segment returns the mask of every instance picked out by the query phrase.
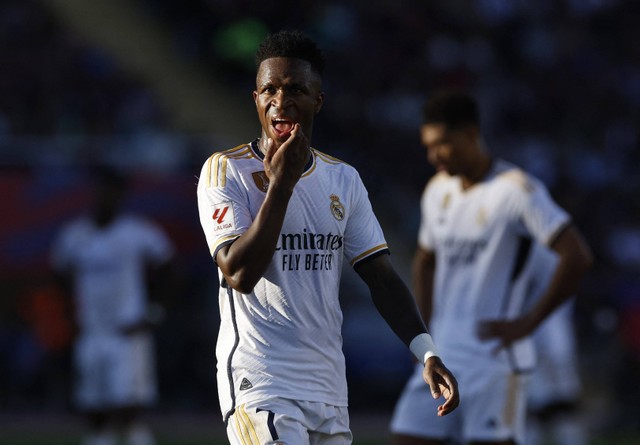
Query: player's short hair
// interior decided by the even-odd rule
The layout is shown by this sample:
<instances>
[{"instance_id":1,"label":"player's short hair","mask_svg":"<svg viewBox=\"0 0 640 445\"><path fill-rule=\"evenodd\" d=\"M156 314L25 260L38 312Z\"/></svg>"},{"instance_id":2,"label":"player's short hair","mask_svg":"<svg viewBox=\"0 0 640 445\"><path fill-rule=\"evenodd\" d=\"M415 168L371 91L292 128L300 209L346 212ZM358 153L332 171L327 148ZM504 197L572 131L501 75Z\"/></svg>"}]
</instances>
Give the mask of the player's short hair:
<instances>
[{"instance_id":1,"label":"player's short hair","mask_svg":"<svg viewBox=\"0 0 640 445\"><path fill-rule=\"evenodd\" d=\"M436 94L426 101L423 107L423 124L444 124L449 128L454 129L470 125L480 125L480 120L478 107L474 98L470 95L466 93L458 91L443 91Z\"/></svg>"},{"instance_id":2,"label":"player's short hair","mask_svg":"<svg viewBox=\"0 0 640 445\"><path fill-rule=\"evenodd\" d=\"M300 31L292 30L285 30L267 35L260 45L255 55L256 67L260 66L261 62L267 59L277 57L297 58L309 62L313 71L321 75L324 69L325 62L323 54L312 39Z\"/></svg>"}]
</instances>

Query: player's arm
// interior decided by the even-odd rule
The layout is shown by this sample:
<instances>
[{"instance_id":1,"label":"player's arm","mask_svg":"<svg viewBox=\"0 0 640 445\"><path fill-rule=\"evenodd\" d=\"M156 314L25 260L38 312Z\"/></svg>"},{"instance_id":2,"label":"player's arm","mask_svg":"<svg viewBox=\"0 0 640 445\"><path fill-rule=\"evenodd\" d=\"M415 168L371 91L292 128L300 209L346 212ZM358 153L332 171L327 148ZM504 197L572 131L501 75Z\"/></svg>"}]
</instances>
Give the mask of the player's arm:
<instances>
[{"instance_id":1,"label":"player's arm","mask_svg":"<svg viewBox=\"0 0 640 445\"><path fill-rule=\"evenodd\" d=\"M264 161L265 172L269 179L269 187L264 201L254 220L245 233L230 244L217 251L216 261L229 286L241 293L250 293L266 270L273 256L284 220L287 208L295 186L302 174L309 155L308 139L303 134L299 124L296 124L288 140L279 147L270 139L267 143L267 151Z\"/></svg>"},{"instance_id":2,"label":"player's arm","mask_svg":"<svg viewBox=\"0 0 640 445\"><path fill-rule=\"evenodd\" d=\"M574 225L569 225L558 235L550 245L550 248L558 254L559 260L555 273L547 289L528 314L532 331L557 308L578 291L580 282L583 276L593 264L593 256L589 247L578 230Z\"/></svg>"},{"instance_id":3,"label":"player's arm","mask_svg":"<svg viewBox=\"0 0 640 445\"><path fill-rule=\"evenodd\" d=\"M394 269L387 255L379 255L356 267L356 271L365 282L370 290L373 301L378 311L398 337L416 354L416 343L428 332L419 313L415 302L409 290ZM438 415L446 415L457 407L459 400L457 381L438 356L429 354L425 361L423 356L420 352L418 358L426 365L422 376L430 387L434 399L444 395L446 402L438 407Z\"/></svg>"},{"instance_id":4,"label":"player's arm","mask_svg":"<svg viewBox=\"0 0 640 445\"><path fill-rule=\"evenodd\" d=\"M266 270L273 256L286 212L291 193L276 186L270 186L268 190L264 201L255 219L245 233L232 243L223 247L217 252L216 261L228 285L239 292L244 293L250 293Z\"/></svg>"},{"instance_id":5,"label":"player's arm","mask_svg":"<svg viewBox=\"0 0 640 445\"><path fill-rule=\"evenodd\" d=\"M436 258L434 252L418 247L414 255L412 266L412 274L414 290L416 302L423 320L428 325L431 318L432 312L433 280L435 271Z\"/></svg>"},{"instance_id":6,"label":"player's arm","mask_svg":"<svg viewBox=\"0 0 640 445\"><path fill-rule=\"evenodd\" d=\"M590 249L578 230L574 225L567 225L556 237L549 246L558 254L559 260L556 270L547 289L531 310L514 320L502 321L498 320L481 323L479 327L479 336L484 339L497 338L501 339L501 346L507 346L513 341L531 334L552 312L573 295L575 295L579 287L580 280L593 263L593 257Z\"/></svg>"}]
</instances>

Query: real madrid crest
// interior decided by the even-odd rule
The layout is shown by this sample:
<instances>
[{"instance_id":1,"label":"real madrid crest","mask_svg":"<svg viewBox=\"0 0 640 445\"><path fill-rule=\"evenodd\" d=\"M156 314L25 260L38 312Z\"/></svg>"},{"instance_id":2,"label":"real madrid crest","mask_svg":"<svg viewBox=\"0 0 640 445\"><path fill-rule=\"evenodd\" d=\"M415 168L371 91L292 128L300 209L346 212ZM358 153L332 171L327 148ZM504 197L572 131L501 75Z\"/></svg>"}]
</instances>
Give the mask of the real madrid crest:
<instances>
[{"instance_id":1,"label":"real madrid crest","mask_svg":"<svg viewBox=\"0 0 640 445\"><path fill-rule=\"evenodd\" d=\"M259 172L254 172L252 173L252 177L256 186L263 192L267 192L267 191L269 187L269 180L265 172L263 171L257 171Z\"/></svg>"},{"instance_id":2,"label":"real madrid crest","mask_svg":"<svg viewBox=\"0 0 640 445\"><path fill-rule=\"evenodd\" d=\"M330 205L330 209L333 215L338 221L342 221L344 219L346 211L338 196L331 194L330 197L331 201Z\"/></svg>"}]
</instances>

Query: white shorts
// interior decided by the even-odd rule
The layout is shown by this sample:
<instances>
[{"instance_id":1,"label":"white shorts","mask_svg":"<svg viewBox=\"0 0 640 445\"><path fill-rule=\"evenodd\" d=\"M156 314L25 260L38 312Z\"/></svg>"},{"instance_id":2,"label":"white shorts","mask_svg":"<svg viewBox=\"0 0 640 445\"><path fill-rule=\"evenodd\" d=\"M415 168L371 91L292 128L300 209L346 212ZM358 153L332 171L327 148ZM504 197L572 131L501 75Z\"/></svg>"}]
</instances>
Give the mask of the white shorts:
<instances>
[{"instance_id":1,"label":"white shorts","mask_svg":"<svg viewBox=\"0 0 640 445\"><path fill-rule=\"evenodd\" d=\"M538 364L531 376L529 387L529 404L532 409L541 409L550 404L566 402L572 403L578 401L582 391L577 350L577 346L572 317L573 304L565 304L552 313L534 333L534 337L538 358Z\"/></svg>"},{"instance_id":2,"label":"white shorts","mask_svg":"<svg viewBox=\"0 0 640 445\"><path fill-rule=\"evenodd\" d=\"M75 399L77 406L84 410L101 410L140 405L147 405L155 401L157 394L152 335L147 333L128 336L83 335L79 338L75 346L75 364L76 376Z\"/></svg>"},{"instance_id":3,"label":"white shorts","mask_svg":"<svg viewBox=\"0 0 640 445\"><path fill-rule=\"evenodd\" d=\"M512 439L520 444L524 443L527 376L519 374L505 374L474 369L466 373L452 371L458 380L460 395L460 405L451 413L442 417L437 417L437 406L443 403L443 399L433 399L427 386L422 377L423 365L416 365L415 370L404 389L395 408L390 428L393 433L417 437L443 440L448 439L463 441L502 441Z\"/></svg>"},{"instance_id":4,"label":"white shorts","mask_svg":"<svg viewBox=\"0 0 640 445\"><path fill-rule=\"evenodd\" d=\"M235 412L229 417L227 425L227 435L231 445L348 445L352 443L352 434L349 427L349 420L347 407L338 407L317 402L305 402L280 398L249 402L236 408Z\"/></svg>"}]
</instances>

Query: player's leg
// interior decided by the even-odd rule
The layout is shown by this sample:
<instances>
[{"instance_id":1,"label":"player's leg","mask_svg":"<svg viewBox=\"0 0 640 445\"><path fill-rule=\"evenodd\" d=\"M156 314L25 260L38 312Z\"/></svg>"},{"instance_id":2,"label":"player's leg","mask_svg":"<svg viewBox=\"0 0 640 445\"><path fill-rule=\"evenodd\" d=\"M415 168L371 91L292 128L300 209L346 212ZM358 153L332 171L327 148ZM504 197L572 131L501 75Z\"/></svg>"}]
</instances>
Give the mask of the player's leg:
<instances>
[{"instance_id":1,"label":"player's leg","mask_svg":"<svg viewBox=\"0 0 640 445\"><path fill-rule=\"evenodd\" d=\"M83 436L82 445L117 445L117 435L109 411L104 391L105 371L104 361L105 353L105 341L100 336L84 335L77 339L74 349L74 369L75 373L74 392L74 401L78 411L82 412L87 421L88 430Z\"/></svg>"},{"instance_id":2,"label":"player's leg","mask_svg":"<svg viewBox=\"0 0 640 445\"><path fill-rule=\"evenodd\" d=\"M82 445L117 445L117 435L108 412L99 410L92 410L85 413L89 427L89 429L81 441Z\"/></svg>"},{"instance_id":3,"label":"player's leg","mask_svg":"<svg viewBox=\"0 0 640 445\"><path fill-rule=\"evenodd\" d=\"M437 406L442 400L433 400L428 387L422 377L422 365L416 365L413 373L403 391L395 407L390 426L391 433L390 444L395 445L442 445L446 444L455 437L455 430L461 430L461 416L464 400L461 400L461 405L453 412L444 417L437 417Z\"/></svg>"},{"instance_id":4,"label":"player's leg","mask_svg":"<svg viewBox=\"0 0 640 445\"><path fill-rule=\"evenodd\" d=\"M116 408L114 412L123 441L124 445L155 445L156 442L151 430L143 416L147 408L156 400L157 393L152 338L149 334L143 333L128 337L115 339L112 345L111 354L111 364L112 368L110 385L112 389L110 393L111 402Z\"/></svg>"}]
</instances>

